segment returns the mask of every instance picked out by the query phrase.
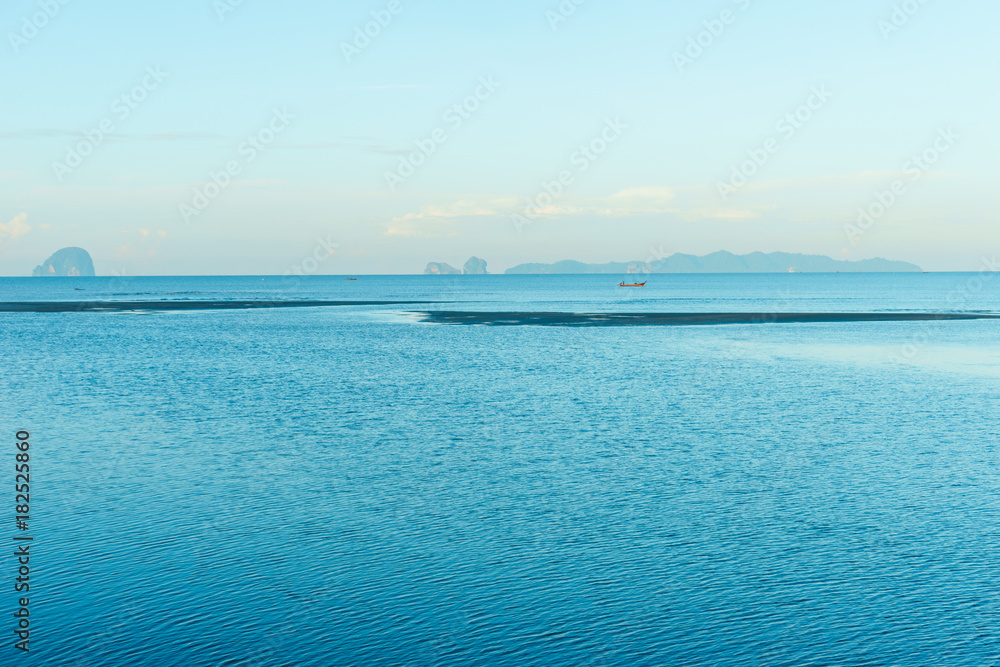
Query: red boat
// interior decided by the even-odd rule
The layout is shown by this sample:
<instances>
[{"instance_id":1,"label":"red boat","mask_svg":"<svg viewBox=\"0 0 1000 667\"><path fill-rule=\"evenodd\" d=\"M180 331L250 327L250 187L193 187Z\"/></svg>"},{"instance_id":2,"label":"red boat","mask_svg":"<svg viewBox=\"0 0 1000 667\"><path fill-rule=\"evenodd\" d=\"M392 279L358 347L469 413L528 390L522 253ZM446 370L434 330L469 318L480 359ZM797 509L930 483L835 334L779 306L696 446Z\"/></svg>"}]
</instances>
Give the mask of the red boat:
<instances>
[{"instance_id":1,"label":"red boat","mask_svg":"<svg viewBox=\"0 0 1000 667\"><path fill-rule=\"evenodd\" d=\"M623 281L618 285L621 287L641 287L645 286L647 281L640 283L627 284Z\"/></svg>"}]
</instances>

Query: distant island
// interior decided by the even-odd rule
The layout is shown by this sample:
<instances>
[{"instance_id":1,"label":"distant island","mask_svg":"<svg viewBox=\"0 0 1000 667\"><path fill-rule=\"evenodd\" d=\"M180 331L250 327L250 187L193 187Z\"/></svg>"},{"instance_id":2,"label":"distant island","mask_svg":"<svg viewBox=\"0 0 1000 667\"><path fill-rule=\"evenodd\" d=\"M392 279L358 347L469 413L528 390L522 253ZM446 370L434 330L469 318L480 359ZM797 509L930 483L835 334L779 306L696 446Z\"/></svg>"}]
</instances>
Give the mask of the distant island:
<instances>
[{"instance_id":1,"label":"distant island","mask_svg":"<svg viewBox=\"0 0 1000 667\"><path fill-rule=\"evenodd\" d=\"M488 273L486 269L487 265L486 261L473 255L465 264L462 271L446 263L440 262L432 262L428 263L423 274L434 275L485 275Z\"/></svg>"},{"instance_id":2,"label":"distant island","mask_svg":"<svg viewBox=\"0 0 1000 667\"><path fill-rule=\"evenodd\" d=\"M642 273L787 273L884 272L920 272L922 268L912 263L876 258L856 261L836 260L826 256L779 252L767 253L758 252L742 255L721 251L703 256L677 253L665 258L649 262L638 261L591 264L569 260L549 264L529 263L519 265L507 270L505 274L619 274Z\"/></svg>"},{"instance_id":3,"label":"distant island","mask_svg":"<svg viewBox=\"0 0 1000 667\"><path fill-rule=\"evenodd\" d=\"M68 247L59 250L34 269L32 275L36 277L94 277L95 273L92 258L86 250L78 247Z\"/></svg>"}]
</instances>

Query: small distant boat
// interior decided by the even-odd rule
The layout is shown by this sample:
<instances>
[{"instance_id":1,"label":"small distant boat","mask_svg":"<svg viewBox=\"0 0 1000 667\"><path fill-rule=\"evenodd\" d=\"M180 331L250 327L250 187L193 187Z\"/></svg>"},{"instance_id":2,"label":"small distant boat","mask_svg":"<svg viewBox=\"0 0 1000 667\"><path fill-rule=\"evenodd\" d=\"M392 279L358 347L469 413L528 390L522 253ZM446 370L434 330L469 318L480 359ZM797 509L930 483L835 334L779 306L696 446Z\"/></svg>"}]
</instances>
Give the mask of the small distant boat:
<instances>
[{"instance_id":1,"label":"small distant boat","mask_svg":"<svg viewBox=\"0 0 1000 667\"><path fill-rule=\"evenodd\" d=\"M627 284L623 281L618 285L621 287L641 287L645 286L647 281L645 281L641 283L637 283Z\"/></svg>"},{"instance_id":2,"label":"small distant boat","mask_svg":"<svg viewBox=\"0 0 1000 667\"><path fill-rule=\"evenodd\" d=\"M351 281L355 281L358 279L356 278L346 278L346 280Z\"/></svg>"}]
</instances>

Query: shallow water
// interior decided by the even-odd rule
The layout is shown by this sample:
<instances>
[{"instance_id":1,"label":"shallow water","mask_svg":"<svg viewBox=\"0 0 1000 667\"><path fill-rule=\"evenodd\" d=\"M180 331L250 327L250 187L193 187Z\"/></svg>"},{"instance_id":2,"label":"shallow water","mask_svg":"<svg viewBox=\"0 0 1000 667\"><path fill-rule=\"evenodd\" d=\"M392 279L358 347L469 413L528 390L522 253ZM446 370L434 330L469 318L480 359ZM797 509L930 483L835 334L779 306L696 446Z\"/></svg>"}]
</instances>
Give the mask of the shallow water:
<instances>
[{"instance_id":1,"label":"shallow water","mask_svg":"<svg viewBox=\"0 0 1000 667\"><path fill-rule=\"evenodd\" d=\"M32 432L32 651L24 664L384 665L991 665L1000 657L1000 596L994 573L1000 559L997 431L1000 321L830 322L673 327L448 326L419 322L409 305L279 309L0 314L4 376L2 430ZM440 301L451 311L663 312L1000 312L1000 280L971 274L817 275L655 276L642 291L616 288L620 276L544 276L233 278L0 279L0 301L346 299Z\"/></svg>"}]
</instances>

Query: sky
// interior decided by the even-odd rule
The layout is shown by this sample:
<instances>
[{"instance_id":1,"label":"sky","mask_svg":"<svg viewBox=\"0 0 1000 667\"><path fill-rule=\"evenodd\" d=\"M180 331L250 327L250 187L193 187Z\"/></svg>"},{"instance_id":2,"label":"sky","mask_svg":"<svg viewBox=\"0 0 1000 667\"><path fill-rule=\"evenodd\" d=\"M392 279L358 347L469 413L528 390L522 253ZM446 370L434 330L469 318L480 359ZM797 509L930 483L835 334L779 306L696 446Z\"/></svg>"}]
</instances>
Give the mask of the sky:
<instances>
[{"instance_id":1,"label":"sky","mask_svg":"<svg viewBox=\"0 0 1000 667\"><path fill-rule=\"evenodd\" d=\"M0 275L24 276L60 247L79 246L91 252L98 275L282 274L306 269L319 274L419 274L431 260L461 266L472 254L486 260L494 273L523 262L653 260L676 253L803 251L847 260L880 257L915 262L927 270L978 270L1000 247L997 198L1000 45L994 34L1000 7L994 0L842 0L836 3L794 0L508 0L504 2L183 0L159 4L102 0L8 0L0 11Z\"/></svg>"}]
</instances>

